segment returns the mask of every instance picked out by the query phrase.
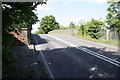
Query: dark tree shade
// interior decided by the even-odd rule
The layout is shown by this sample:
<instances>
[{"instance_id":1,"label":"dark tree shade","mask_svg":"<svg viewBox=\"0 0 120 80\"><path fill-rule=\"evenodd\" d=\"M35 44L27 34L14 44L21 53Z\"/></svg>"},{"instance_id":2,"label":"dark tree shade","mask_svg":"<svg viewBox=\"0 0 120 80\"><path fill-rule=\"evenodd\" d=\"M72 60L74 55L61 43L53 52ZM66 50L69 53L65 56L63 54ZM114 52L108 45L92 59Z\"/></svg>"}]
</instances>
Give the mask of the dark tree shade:
<instances>
[{"instance_id":1,"label":"dark tree shade","mask_svg":"<svg viewBox=\"0 0 120 80\"><path fill-rule=\"evenodd\" d=\"M42 2L3 2L2 5L2 67L3 65L2 72L2 77L5 78L9 78L16 77L17 73L17 72L13 70L13 69L17 70L11 65L14 61L15 63L16 58L15 57L13 53L12 55L12 50L13 44L12 44L16 39L12 36L14 35L9 34L10 31L14 31L16 27L17 28L28 28L30 31L32 28L32 24L35 24L38 20L36 19L38 19L36 15L33 11L38 6L36 5L43 4ZM13 75L15 76L12 76Z\"/></svg>"}]
</instances>

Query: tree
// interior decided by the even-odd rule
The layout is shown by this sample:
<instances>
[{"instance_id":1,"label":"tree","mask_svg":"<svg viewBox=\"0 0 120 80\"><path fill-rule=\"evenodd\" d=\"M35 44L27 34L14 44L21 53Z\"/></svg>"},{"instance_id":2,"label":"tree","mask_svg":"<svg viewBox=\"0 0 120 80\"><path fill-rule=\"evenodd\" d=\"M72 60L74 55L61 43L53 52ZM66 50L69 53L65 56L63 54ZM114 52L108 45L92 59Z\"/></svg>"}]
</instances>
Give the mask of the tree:
<instances>
[{"instance_id":1,"label":"tree","mask_svg":"<svg viewBox=\"0 0 120 80\"><path fill-rule=\"evenodd\" d=\"M43 33L47 34L48 32L53 30L58 29L60 28L59 23L56 21L54 16L52 15L47 16L43 17L40 21L40 28L37 28L41 31L42 29L42 33Z\"/></svg>"},{"instance_id":2,"label":"tree","mask_svg":"<svg viewBox=\"0 0 120 80\"><path fill-rule=\"evenodd\" d=\"M107 16L106 17L106 22L107 22L111 29L117 29L115 30L120 31L120 12L119 14L120 3L118 3L112 0L111 1L109 0L108 3L109 4L110 4L107 10L108 12Z\"/></svg>"},{"instance_id":3,"label":"tree","mask_svg":"<svg viewBox=\"0 0 120 80\"><path fill-rule=\"evenodd\" d=\"M37 19L37 17L35 13L33 11L37 6L38 5L42 3L38 2L16 2L18 3L14 2L6 2L4 3L3 1L2 6L2 22L3 26L2 24L3 28L3 34L6 30L6 32L12 31L16 28L20 28L20 26L15 26L21 24L22 24L22 23L26 25L26 28L30 28L30 30L32 26L31 25L36 23Z\"/></svg>"},{"instance_id":4,"label":"tree","mask_svg":"<svg viewBox=\"0 0 120 80\"><path fill-rule=\"evenodd\" d=\"M70 29L71 29L75 28L75 24L72 22L71 21L68 27Z\"/></svg>"},{"instance_id":5,"label":"tree","mask_svg":"<svg viewBox=\"0 0 120 80\"><path fill-rule=\"evenodd\" d=\"M85 28L84 29L85 33L91 36L91 38L99 39L101 36L100 32L98 31L100 31L100 27L104 27L106 25L101 21L100 21L92 19L93 20L89 21L85 24Z\"/></svg>"},{"instance_id":6,"label":"tree","mask_svg":"<svg viewBox=\"0 0 120 80\"><path fill-rule=\"evenodd\" d=\"M3 74L3 78L8 78L12 76L10 75L16 72L11 70L13 68L11 64L15 61L15 57L12 53L12 48L13 44L12 44L15 38L8 32L16 30L14 29L16 28L24 28L22 27L29 28L31 31L32 27L32 24L34 24L38 21L37 18L36 14L32 11L37 7L37 5L45 3L43 2L2 2L2 52L3 50L2 55L2 62L4 67L3 68L3 72L2 70Z\"/></svg>"},{"instance_id":7,"label":"tree","mask_svg":"<svg viewBox=\"0 0 120 80\"><path fill-rule=\"evenodd\" d=\"M85 33L84 29L85 27L85 19L84 21L82 20L79 21L79 26L77 28L80 34L81 33L83 36Z\"/></svg>"},{"instance_id":8,"label":"tree","mask_svg":"<svg viewBox=\"0 0 120 80\"><path fill-rule=\"evenodd\" d=\"M67 28L62 25L60 25L60 29L65 29Z\"/></svg>"}]
</instances>

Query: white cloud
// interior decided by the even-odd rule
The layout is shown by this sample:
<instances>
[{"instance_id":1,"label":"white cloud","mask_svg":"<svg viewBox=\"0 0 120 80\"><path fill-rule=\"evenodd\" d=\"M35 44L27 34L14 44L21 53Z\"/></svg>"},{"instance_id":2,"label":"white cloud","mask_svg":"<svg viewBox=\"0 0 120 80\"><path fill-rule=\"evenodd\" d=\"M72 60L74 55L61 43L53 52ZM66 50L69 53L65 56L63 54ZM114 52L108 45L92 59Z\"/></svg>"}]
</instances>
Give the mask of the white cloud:
<instances>
[{"instance_id":1,"label":"white cloud","mask_svg":"<svg viewBox=\"0 0 120 80\"><path fill-rule=\"evenodd\" d=\"M99 4L107 2L107 0L48 0L48 2L63 2L67 3L70 2L68 3L73 2L84 2L97 3Z\"/></svg>"},{"instance_id":2,"label":"white cloud","mask_svg":"<svg viewBox=\"0 0 120 80\"><path fill-rule=\"evenodd\" d=\"M41 10L47 11L48 10L55 10L56 8L51 6L45 5L38 5L37 9L38 11Z\"/></svg>"},{"instance_id":3,"label":"white cloud","mask_svg":"<svg viewBox=\"0 0 120 80\"><path fill-rule=\"evenodd\" d=\"M53 5L55 4L53 3L55 3L58 2L56 3L60 2L61 4L61 6L66 6L70 4L72 4L72 2L83 2L94 3L99 4L106 3L108 1L106 0L48 0L47 5L46 4L40 5L39 4L37 8L38 12L40 10L48 11L49 10L55 10L56 8L57 7ZM50 5L49 6L49 2L51 4L53 4L52 6Z\"/></svg>"},{"instance_id":4,"label":"white cloud","mask_svg":"<svg viewBox=\"0 0 120 80\"><path fill-rule=\"evenodd\" d=\"M48 0L48 2L81 2L86 0Z\"/></svg>"},{"instance_id":5,"label":"white cloud","mask_svg":"<svg viewBox=\"0 0 120 80\"><path fill-rule=\"evenodd\" d=\"M106 0L88 0L88 2L96 3L100 4L105 3L108 1Z\"/></svg>"}]
</instances>

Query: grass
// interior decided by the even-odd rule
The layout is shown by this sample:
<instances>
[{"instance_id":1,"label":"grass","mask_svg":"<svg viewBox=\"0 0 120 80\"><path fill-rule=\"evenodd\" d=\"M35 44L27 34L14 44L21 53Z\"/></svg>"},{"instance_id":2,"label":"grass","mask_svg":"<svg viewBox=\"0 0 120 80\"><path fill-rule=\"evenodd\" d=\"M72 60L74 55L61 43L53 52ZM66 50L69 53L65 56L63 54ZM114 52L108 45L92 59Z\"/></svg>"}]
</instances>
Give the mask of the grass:
<instances>
[{"instance_id":1,"label":"grass","mask_svg":"<svg viewBox=\"0 0 120 80\"><path fill-rule=\"evenodd\" d=\"M118 46L118 41L116 40L109 39L111 40L106 40L99 38L101 39L94 39L87 35L72 35L75 37L82 39L93 41L103 43L109 44L113 45Z\"/></svg>"},{"instance_id":2,"label":"grass","mask_svg":"<svg viewBox=\"0 0 120 80\"><path fill-rule=\"evenodd\" d=\"M92 38L88 35L75 34L68 34L62 33L64 34L60 33L62 34L57 33L53 33L59 35L60 35L73 36L77 38L84 39L84 40L88 40L96 42L104 43L113 45L118 46L118 41L116 40L111 40L113 39L107 40L101 38L99 39L94 39ZM119 44L120 44L120 43L119 42Z\"/></svg>"},{"instance_id":3,"label":"grass","mask_svg":"<svg viewBox=\"0 0 120 80\"><path fill-rule=\"evenodd\" d=\"M31 33L34 34L40 34L40 31L35 31L37 32Z\"/></svg>"}]
</instances>

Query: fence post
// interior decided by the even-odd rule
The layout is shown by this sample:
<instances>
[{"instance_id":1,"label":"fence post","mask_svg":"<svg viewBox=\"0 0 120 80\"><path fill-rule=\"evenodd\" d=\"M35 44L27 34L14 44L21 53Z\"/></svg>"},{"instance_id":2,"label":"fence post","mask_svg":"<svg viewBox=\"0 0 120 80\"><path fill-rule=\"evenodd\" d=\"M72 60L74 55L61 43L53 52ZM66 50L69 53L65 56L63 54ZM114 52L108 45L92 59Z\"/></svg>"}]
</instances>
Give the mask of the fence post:
<instances>
[{"instance_id":1,"label":"fence post","mask_svg":"<svg viewBox=\"0 0 120 80\"><path fill-rule=\"evenodd\" d=\"M107 35L106 33L107 40L109 40L109 31L111 30L107 29L106 28Z\"/></svg>"},{"instance_id":2,"label":"fence post","mask_svg":"<svg viewBox=\"0 0 120 80\"><path fill-rule=\"evenodd\" d=\"M120 56L120 29L118 32L118 53Z\"/></svg>"}]
</instances>

